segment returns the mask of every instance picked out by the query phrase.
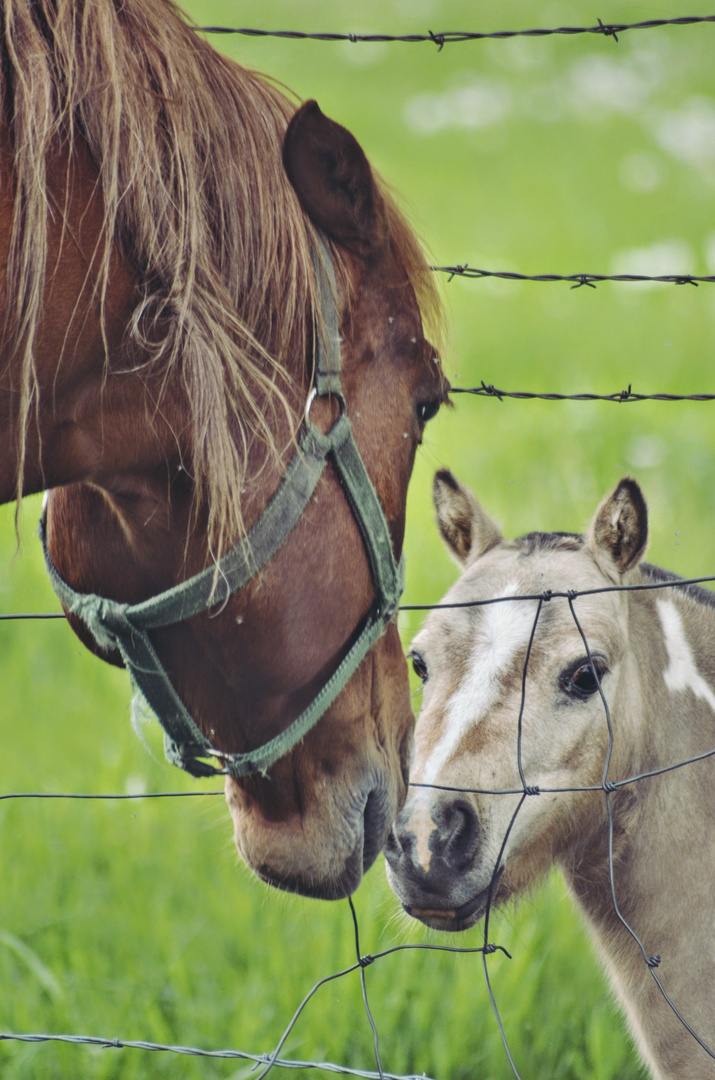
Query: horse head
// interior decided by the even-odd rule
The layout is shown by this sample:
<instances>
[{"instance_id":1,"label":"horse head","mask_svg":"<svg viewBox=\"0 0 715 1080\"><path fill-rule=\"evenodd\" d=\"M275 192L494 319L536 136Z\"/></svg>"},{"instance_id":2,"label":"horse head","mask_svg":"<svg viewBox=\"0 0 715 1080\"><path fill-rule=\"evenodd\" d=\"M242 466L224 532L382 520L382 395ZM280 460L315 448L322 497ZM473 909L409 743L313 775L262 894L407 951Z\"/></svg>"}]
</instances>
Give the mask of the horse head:
<instances>
[{"instance_id":1,"label":"horse head","mask_svg":"<svg viewBox=\"0 0 715 1080\"><path fill-rule=\"evenodd\" d=\"M278 736L323 689L355 639L372 605L374 586L364 543L337 473L329 466L296 525L269 563L243 589L191 621L155 631L154 644L175 689L201 731L219 751L242 754ZM383 508L395 556L402 550L407 485L424 424L444 397L445 385L433 350L424 338L416 297L390 239L389 215L357 142L310 103L301 109L288 129L285 145L286 171L309 218L335 247L339 287L342 395L359 450ZM239 851L264 881L319 896L339 896L352 891L381 848L389 826L403 800L412 723L404 661L395 624L391 623L311 734L263 775L226 778L226 789ZM133 477L113 476L107 483L60 489L49 499L47 528L51 555L62 577L84 591L127 602L148 598L205 567L210 548L206 521L194 524L191 450L180 443L161 447L168 465L148 477L142 462ZM242 496L245 526L257 523L288 462L270 460L259 449L251 460ZM295 370L291 416L300 416L310 388L310 364L301 356L302 369ZM313 403L310 422L326 433L335 422L337 406L328 396ZM101 652L78 617L72 623L91 648ZM293 430L284 419L281 436L290 453ZM165 434L174 437L181 421L172 420Z\"/></svg>"},{"instance_id":2,"label":"horse head","mask_svg":"<svg viewBox=\"0 0 715 1080\"><path fill-rule=\"evenodd\" d=\"M309 102L296 113L276 87L218 55L161 0L128 1L119 8L107 1L106 20L91 20L91 41L73 32L73 5L27 10L22 32L6 29L4 76L28 153L15 155L13 129L2 130L1 252L6 266L4 305L9 312L0 367L0 419L12 450L0 464L1 496L50 488L45 521L47 556L74 629L93 652L121 664L136 643L131 612L204 573L211 580L205 604L183 621L155 622L140 645L165 674L164 692L188 717L201 747L216 750L240 852L261 879L285 889L330 899L351 893L376 857L405 795L413 723L405 662L390 604L381 601L379 544L391 549L382 561L394 578L402 550L407 485L425 424L446 397L447 385L422 323L437 297L420 248L352 135ZM225 591L225 558L259 523L296 461L303 508L273 546L267 560L248 543L239 552L251 571L243 588ZM347 465L332 450L311 470L312 449L336 434L350 447ZM288 731L287 752L267 765L259 750ZM321 375L316 357L332 338L340 359L339 383L334 355ZM291 727L318 700L311 731ZM367 653L346 682L344 660ZM132 671L142 689L142 659ZM23 61L25 47L43 62ZM369 512L356 505L367 491ZM239 769L247 755L257 766Z\"/></svg>"},{"instance_id":3,"label":"horse head","mask_svg":"<svg viewBox=\"0 0 715 1080\"><path fill-rule=\"evenodd\" d=\"M413 788L386 846L390 883L408 912L436 929L458 931L481 919L490 903L521 893L559 860L579 857L600 830L606 851L607 824L601 785L605 775L626 772L624 759L639 709L632 696L639 680L629 650L628 594L608 589L628 582L645 549L648 513L640 490L633 480L623 480L598 508L587 536L535 533L509 542L471 493L446 470L435 477L434 495L440 533L463 573L411 643L412 664L424 683L423 705L417 724L415 758L410 777ZM615 741L609 750L610 718L617 727Z\"/></svg>"}]
</instances>

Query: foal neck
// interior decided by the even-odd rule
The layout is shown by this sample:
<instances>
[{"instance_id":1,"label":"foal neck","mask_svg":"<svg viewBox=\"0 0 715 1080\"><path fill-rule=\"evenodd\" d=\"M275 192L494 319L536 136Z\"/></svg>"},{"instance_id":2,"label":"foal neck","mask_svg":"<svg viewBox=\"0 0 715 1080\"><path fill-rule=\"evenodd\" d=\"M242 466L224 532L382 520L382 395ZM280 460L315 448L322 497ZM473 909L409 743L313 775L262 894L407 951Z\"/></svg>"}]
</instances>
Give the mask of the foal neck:
<instances>
[{"instance_id":1,"label":"foal neck","mask_svg":"<svg viewBox=\"0 0 715 1080\"><path fill-rule=\"evenodd\" d=\"M657 776L641 779L604 796L604 814L589 847L565 867L567 880L586 915L598 950L624 1008L637 1045L657 1080L673 1077L683 1080L715 1076L715 1065L663 999L649 967L648 958L661 957L655 970L671 1000L694 1030L715 1050L715 944L712 933L713 888L711 871L715 861L715 786L712 782L713 759L705 759ZM629 657L618 700L613 703L614 746L622 751L613 756L630 776L670 766L715 749L715 607L708 596L678 587L629 594ZM644 584L667 579L663 572L644 567ZM612 826L612 845L609 857L609 830ZM610 802L611 826L605 809Z\"/></svg>"}]
</instances>

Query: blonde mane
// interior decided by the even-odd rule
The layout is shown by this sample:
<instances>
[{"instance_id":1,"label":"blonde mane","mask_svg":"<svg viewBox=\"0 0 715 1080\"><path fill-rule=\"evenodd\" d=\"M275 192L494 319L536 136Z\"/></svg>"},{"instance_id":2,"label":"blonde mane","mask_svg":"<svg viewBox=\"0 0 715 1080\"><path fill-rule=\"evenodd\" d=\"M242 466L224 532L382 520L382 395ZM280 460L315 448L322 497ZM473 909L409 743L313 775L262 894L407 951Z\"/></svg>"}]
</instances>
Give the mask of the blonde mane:
<instances>
[{"instance_id":1,"label":"blonde mane","mask_svg":"<svg viewBox=\"0 0 715 1080\"><path fill-rule=\"evenodd\" d=\"M7 272L7 309L2 341L17 370L18 409L14 436L19 449L18 492L21 496L25 438L38 397L34 347L42 312L48 245L47 173L50 156L79 138L85 141L98 168L105 215L96 255L100 265L98 297L103 311L113 241L136 277L139 299L128 328L127 345L135 348L147 370L180 380L192 410L190 444L197 503L206 509L214 553L218 554L242 532L240 497L250 442L257 437L278 455L273 435L275 410L286 406L287 358L307 355L313 301L310 226L282 166L282 138L295 106L268 80L244 69L211 49L168 0L0 0L4 26L0 52L0 93L13 144L14 212ZM387 196L393 243L427 317L438 319L439 303L421 248Z\"/></svg>"}]
</instances>

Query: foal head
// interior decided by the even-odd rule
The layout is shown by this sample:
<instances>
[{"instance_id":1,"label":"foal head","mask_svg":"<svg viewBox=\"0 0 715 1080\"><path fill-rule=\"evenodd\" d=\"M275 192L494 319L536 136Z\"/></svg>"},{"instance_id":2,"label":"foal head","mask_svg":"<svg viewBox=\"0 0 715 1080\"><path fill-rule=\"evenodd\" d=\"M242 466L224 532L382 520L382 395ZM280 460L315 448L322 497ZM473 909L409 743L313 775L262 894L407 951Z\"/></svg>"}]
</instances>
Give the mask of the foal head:
<instances>
[{"instance_id":1,"label":"foal head","mask_svg":"<svg viewBox=\"0 0 715 1080\"><path fill-rule=\"evenodd\" d=\"M434 495L440 532L464 573L441 603L474 605L432 611L410 648L413 667L424 683L423 707L417 725L411 794L396 823L386 849L390 882L407 912L438 929L459 931L478 921L489 903L519 893L575 846L585 845L600 823L604 803L595 793L525 794L525 789L574 788L601 784L608 751L608 730L603 698L620 720L630 684L626 593L608 592L571 599L576 620L565 597L538 600L552 593L598 589L623 583L641 558L647 539L647 509L636 482L625 480L599 505L587 536L536 533L508 542L470 493L447 471L436 474ZM625 732L617 730L612 764L615 768ZM479 794L443 788L481 789Z\"/></svg>"}]
</instances>

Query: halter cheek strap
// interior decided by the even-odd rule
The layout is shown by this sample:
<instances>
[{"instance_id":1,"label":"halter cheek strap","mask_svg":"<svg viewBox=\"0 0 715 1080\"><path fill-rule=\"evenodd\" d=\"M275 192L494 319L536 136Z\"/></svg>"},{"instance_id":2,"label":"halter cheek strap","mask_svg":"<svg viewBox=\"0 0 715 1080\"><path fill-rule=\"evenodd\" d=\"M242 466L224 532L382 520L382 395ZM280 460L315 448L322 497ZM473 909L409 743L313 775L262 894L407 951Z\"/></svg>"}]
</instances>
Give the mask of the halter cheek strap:
<instances>
[{"instance_id":1,"label":"halter cheek strap","mask_svg":"<svg viewBox=\"0 0 715 1080\"><path fill-rule=\"evenodd\" d=\"M335 278L331 258L320 237L313 255L323 327L316 330L314 383L297 449L272 499L246 535L217 564L170 589L139 604L129 605L95 595L76 592L59 574L48 551L44 510L39 529L47 570L54 589L66 610L83 621L100 647L119 651L132 680L164 728L167 760L198 777L225 773L234 777L265 772L303 739L341 692L395 614L404 585L404 560L397 565L385 516L354 439L340 386L340 347ZM375 600L359 634L339 666L308 707L279 735L248 753L226 753L213 747L197 726L169 678L151 643L148 631L184 621L223 604L262 569L287 539L313 494L328 460L335 470L362 535L375 588ZM315 397L337 396L342 412L327 435L319 431L310 420L310 405ZM224 766L217 769L207 758L217 758Z\"/></svg>"}]
</instances>

